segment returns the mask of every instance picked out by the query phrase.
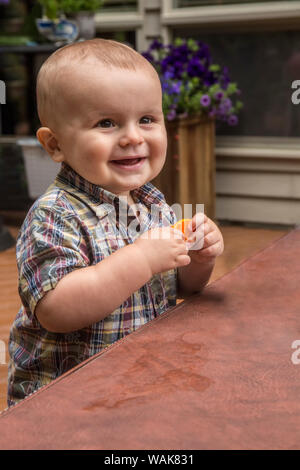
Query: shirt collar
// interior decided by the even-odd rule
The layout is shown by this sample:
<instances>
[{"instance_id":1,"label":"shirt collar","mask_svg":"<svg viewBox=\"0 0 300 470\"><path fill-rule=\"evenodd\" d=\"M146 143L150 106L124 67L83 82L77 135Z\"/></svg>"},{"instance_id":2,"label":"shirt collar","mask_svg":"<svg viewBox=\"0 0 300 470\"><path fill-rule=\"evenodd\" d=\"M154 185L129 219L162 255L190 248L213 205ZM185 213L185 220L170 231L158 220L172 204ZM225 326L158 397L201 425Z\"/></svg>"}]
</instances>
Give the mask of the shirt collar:
<instances>
[{"instance_id":1,"label":"shirt collar","mask_svg":"<svg viewBox=\"0 0 300 470\"><path fill-rule=\"evenodd\" d=\"M124 204L128 205L124 198L116 195L106 190L100 186L90 182L77 173L77 172L64 162L62 162L60 170L55 180L54 184L82 200L85 200L96 213L99 218L104 217L116 207L119 207ZM163 194L151 183L149 182L131 192L133 198L136 203L140 202L147 206L148 209L151 210L151 205L157 205L161 207L165 206L166 202Z\"/></svg>"}]
</instances>

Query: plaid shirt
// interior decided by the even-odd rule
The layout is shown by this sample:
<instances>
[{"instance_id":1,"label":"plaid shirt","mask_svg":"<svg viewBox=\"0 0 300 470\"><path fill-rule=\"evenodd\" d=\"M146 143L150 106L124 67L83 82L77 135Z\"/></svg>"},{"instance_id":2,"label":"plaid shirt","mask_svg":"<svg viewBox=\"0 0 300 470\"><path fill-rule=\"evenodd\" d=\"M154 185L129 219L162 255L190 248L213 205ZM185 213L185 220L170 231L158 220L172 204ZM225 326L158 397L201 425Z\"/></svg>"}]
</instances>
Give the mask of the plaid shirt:
<instances>
[{"instance_id":1,"label":"plaid shirt","mask_svg":"<svg viewBox=\"0 0 300 470\"><path fill-rule=\"evenodd\" d=\"M122 197L118 197L98 186L87 181L63 162L61 169L54 182L42 196L31 207L22 226L17 240L16 249L19 274L19 294L23 303L10 331L9 347L8 402L10 406L75 366L164 312L168 308L176 305L176 294L177 270L172 270L154 276L150 281L124 301L120 306L104 319L86 328L68 333L52 333L43 328L34 314L35 307L44 294L55 287L61 278L73 270L96 264L126 244L131 243L139 236L136 225L140 225L140 234L156 226L176 223L175 214L167 204L163 196L150 182L131 192L139 212L135 215L128 216L127 227L119 220L120 208L124 209L124 203L127 214L129 207ZM159 221L153 216L152 207L159 208L161 216Z\"/></svg>"}]
</instances>

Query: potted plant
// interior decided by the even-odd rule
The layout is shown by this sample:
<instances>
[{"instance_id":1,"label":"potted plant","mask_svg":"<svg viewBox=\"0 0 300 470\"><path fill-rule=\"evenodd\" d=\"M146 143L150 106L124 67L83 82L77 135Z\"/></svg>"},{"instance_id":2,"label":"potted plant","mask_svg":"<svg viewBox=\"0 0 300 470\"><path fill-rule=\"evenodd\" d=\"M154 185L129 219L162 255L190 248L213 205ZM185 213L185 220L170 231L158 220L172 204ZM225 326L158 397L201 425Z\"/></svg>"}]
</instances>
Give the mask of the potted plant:
<instances>
[{"instance_id":1,"label":"potted plant","mask_svg":"<svg viewBox=\"0 0 300 470\"><path fill-rule=\"evenodd\" d=\"M194 204L204 204L206 213L210 217L214 217L215 211L215 156L214 152L215 142L215 121L225 122L232 127L238 124L238 114L243 105L239 99L240 91L235 83L230 81L227 68L213 63L209 47L200 41L191 39L185 40L178 38L171 44L165 45L157 40L153 41L148 50L142 54L148 59L156 69L160 77L163 91L163 107L168 135L168 153L164 169L154 182L165 194L167 201L171 204L179 202L183 208L183 204Z\"/></svg>"},{"instance_id":2,"label":"potted plant","mask_svg":"<svg viewBox=\"0 0 300 470\"><path fill-rule=\"evenodd\" d=\"M40 5L42 6L42 17L36 18L36 25L39 33L50 41L55 42L58 46L72 42L78 38L79 30L77 23L66 18L61 5L61 0L38 0Z\"/></svg>"},{"instance_id":3,"label":"potted plant","mask_svg":"<svg viewBox=\"0 0 300 470\"><path fill-rule=\"evenodd\" d=\"M95 12L101 9L104 0L39 0L39 2L43 8L44 14L48 19L56 21L59 18L66 16L76 21L79 29L79 38L89 39L95 37L96 32L95 25Z\"/></svg>"}]
</instances>

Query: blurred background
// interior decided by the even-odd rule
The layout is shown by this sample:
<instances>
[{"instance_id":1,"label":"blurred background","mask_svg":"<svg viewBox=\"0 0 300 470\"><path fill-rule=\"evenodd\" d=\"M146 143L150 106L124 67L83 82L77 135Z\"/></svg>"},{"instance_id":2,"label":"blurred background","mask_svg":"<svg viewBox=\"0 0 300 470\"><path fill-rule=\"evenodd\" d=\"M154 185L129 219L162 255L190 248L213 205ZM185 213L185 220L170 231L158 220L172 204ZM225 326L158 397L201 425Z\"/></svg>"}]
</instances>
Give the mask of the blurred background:
<instances>
[{"instance_id":1,"label":"blurred background","mask_svg":"<svg viewBox=\"0 0 300 470\"><path fill-rule=\"evenodd\" d=\"M292 82L300 78L300 1L294 0L277 1L239 0L105 0L100 9L95 12L95 37L115 39L129 44L140 52L145 51L155 38L170 44L176 37L200 39L208 44L215 62L228 67L231 79L238 83L244 106L239 117L239 124L234 127L217 123L215 152L216 160L216 216L218 220L228 221L291 225L297 224L300 216L299 203L299 152L298 139L300 119L300 106L292 103ZM41 64L58 46L56 41L50 41L38 32L35 21L43 12L41 3L31 0L0 0L0 79L6 84L6 104L0 107L0 210L27 210L33 200L28 193L28 177L25 173L21 147L15 145L20 136L34 136L39 123L36 111L35 92L35 78Z\"/></svg>"}]
</instances>

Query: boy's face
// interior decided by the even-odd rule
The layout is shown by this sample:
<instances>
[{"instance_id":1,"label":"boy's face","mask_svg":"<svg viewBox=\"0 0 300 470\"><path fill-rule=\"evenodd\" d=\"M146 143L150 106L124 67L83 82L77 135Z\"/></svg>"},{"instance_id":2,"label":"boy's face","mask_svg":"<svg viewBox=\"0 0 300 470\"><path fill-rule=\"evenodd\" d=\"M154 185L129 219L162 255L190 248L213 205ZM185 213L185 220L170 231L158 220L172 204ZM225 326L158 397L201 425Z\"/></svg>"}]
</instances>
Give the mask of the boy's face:
<instances>
[{"instance_id":1,"label":"boy's face","mask_svg":"<svg viewBox=\"0 0 300 470\"><path fill-rule=\"evenodd\" d=\"M73 70L69 77L65 77L65 95L57 111L63 119L58 118L62 124L55 129L59 150L59 159L69 164L76 172L89 181L117 195L129 195L130 191L141 186L159 174L165 162L167 143L167 139L162 108L162 100L160 82L156 75L150 71L140 69L136 71L105 68L96 61Z\"/></svg>"}]
</instances>

